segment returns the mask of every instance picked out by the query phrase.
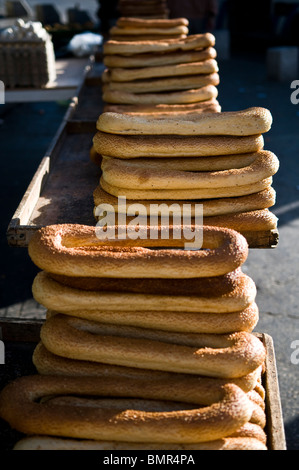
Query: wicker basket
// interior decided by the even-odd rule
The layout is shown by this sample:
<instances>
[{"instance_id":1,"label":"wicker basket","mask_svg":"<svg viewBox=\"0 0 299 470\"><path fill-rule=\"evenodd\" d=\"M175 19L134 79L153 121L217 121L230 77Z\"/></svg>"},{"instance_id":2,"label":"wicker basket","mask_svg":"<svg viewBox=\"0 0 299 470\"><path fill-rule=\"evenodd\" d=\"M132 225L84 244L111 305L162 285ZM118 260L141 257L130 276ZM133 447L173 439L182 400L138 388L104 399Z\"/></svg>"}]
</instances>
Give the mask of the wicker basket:
<instances>
[{"instance_id":1,"label":"wicker basket","mask_svg":"<svg viewBox=\"0 0 299 470\"><path fill-rule=\"evenodd\" d=\"M40 30L41 35L33 34L32 29L26 28L32 34L20 34L20 27L13 29L9 28L6 33L0 36L0 80L4 83L6 88L28 87L39 88L45 87L48 83L54 81L56 77L55 57L53 44L51 38L44 29Z\"/></svg>"}]
</instances>

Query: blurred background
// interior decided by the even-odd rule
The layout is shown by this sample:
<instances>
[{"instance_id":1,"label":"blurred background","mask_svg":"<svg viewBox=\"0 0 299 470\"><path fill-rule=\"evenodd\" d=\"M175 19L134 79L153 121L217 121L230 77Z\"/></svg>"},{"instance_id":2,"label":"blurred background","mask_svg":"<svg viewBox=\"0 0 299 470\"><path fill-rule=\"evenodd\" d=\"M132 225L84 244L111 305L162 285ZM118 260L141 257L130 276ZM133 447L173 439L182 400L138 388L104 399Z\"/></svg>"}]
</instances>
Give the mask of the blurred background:
<instances>
[{"instance_id":1,"label":"blurred background","mask_svg":"<svg viewBox=\"0 0 299 470\"><path fill-rule=\"evenodd\" d=\"M188 11L192 13L194 19L197 14L193 12L197 10L202 14L210 16L209 29L229 29L232 51L241 51L244 47L248 51L257 51L257 47L261 51L270 46L277 45L298 45L299 37L299 2L295 0L250 0L246 1L232 0L212 0L184 1L168 0L169 12L169 17L183 15ZM116 0L86 0L82 2L77 2L70 0L53 1L45 0L28 0L14 1L0 0L0 27L4 25L8 17L28 17L42 22L54 35L54 41L58 44L64 33L65 38L77 29L94 29L103 32L107 32L107 24L111 25L118 14Z\"/></svg>"}]
</instances>

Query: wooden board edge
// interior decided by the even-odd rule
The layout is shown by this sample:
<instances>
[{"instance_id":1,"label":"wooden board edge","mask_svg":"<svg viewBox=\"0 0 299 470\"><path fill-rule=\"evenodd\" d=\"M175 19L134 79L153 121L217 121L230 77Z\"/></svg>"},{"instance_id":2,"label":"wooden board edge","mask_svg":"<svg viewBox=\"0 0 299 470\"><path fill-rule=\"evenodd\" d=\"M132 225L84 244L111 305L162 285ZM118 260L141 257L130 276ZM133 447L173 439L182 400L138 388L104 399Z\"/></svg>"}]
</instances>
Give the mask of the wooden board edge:
<instances>
[{"instance_id":1,"label":"wooden board edge","mask_svg":"<svg viewBox=\"0 0 299 470\"><path fill-rule=\"evenodd\" d=\"M279 243L279 232L276 228L272 230L260 231L241 232L243 236L247 239L248 244L250 249L257 249L261 248L268 249L266 248L272 249L277 247Z\"/></svg>"},{"instance_id":2,"label":"wooden board edge","mask_svg":"<svg viewBox=\"0 0 299 470\"><path fill-rule=\"evenodd\" d=\"M55 161L56 156L67 132L66 128L68 124L64 120L59 127L46 152L36 170L31 181L28 186L18 206L9 223L7 231L9 241L13 240L15 232L21 225L26 226L28 223L30 216L45 185L50 174L51 168Z\"/></svg>"},{"instance_id":3,"label":"wooden board edge","mask_svg":"<svg viewBox=\"0 0 299 470\"><path fill-rule=\"evenodd\" d=\"M40 330L45 320L40 319L30 320L30 319L4 318L0 318L0 338L4 343L23 343L27 342L32 343L38 343L40 339Z\"/></svg>"},{"instance_id":4,"label":"wooden board edge","mask_svg":"<svg viewBox=\"0 0 299 470\"><path fill-rule=\"evenodd\" d=\"M278 451L287 450L285 433L279 386L276 362L274 344L272 337L265 333L261 336L267 352L264 379L264 384L266 392L266 404L267 426L268 445L269 449Z\"/></svg>"}]
</instances>

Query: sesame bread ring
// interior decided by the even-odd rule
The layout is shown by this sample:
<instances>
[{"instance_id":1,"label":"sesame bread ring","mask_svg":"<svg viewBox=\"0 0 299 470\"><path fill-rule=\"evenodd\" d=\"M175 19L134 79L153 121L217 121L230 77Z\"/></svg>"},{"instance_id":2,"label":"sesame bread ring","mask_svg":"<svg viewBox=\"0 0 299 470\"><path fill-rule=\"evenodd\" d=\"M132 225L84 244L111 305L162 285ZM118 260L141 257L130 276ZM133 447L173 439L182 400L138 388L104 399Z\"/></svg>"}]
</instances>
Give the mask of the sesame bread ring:
<instances>
[{"instance_id":1,"label":"sesame bread ring","mask_svg":"<svg viewBox=\"0 0 299 470\"><path fill-rule=\"evenodd\" d=\"M117 292L128 293L153 295L217 297L225 295L230 293L246 281L245 276L240 267L234 271L227 273L221 276L205 277L201 277L185 279L180 278L176 279L158 278L125 278L69 276L59 274L47 273L52 279L66 286L87 291Z\"/></svg>"},{"instance_id":2,"label":"sesame bread ring","mask_svg":"<svg viewBox=\"0 0 299 470\"><path fill-rule=\"evenodd\" d=\"M146 395L151 401L155 395L172 395L171 400L175 400L167 385L158 385L160 390L148 390L151 386L148 382L134 383L94 378L36 376L19 378L5 387L0 396L0 415L14 429L28 435L42 435L71 438L136 442L148 442L189 443L209 441L228 436L249 421L252 413L252 402L240 388L232 384L226 385L220 389L218 401L202 408L196 407L196 400L193 408L186 406L186 409L169 411L147 411L139 410L130 399L126 407L125 399L123 408L112 403L102 404L101 396L122 397L134 398ZM55 404L55 398L51 401L51 397L68 396L77 395L76 405L67 404L67 400ZM181 394L183 403L188 403L185 384L180 384L180 390L186 393L174 393L174 397ZM200 402L200 389L196 393Z\"/></svg>"},{"instance_id":3,"label":"sesame bread ring","mask_svg":"<svg viewBox=\"0 0 299 470\"><path fill-rule=\"evenodd\" d=\"M117 55L107 55L103 57L103 64L110 69L117 67L129 69L131 68L144 67L155 67L168 65L183 64L202 61L212 59L216 59L217 55L216 49L212 47L198 50L176 53L178 52L154 54L147 53L143 54L137 54L129 56Z\"/></svg>"},{"instance_id":4,"label":"sesame bread ring","mask_svg":"<svg viewBox=\"0 0 299 470\"><path fill-rule=\"evenodd\" d=\"M177 26L188 26L189 24L188 19L184 18L156 19L155 20L151 19L141 19L133 17L121 17L116 20L116 25L123 28L133 28L131 27L146 28L156 27L161 28L171 28Z\"/></svg>"},{"instance_id":5,"label":"sesame bread ring","mask_svg":"<svg viewBox=\"0 0 299 470\"><path fill-rule=\"evenodd\" d=\"M200 114L188 115L183 118L173 119L161 118L158 116L129 116L118 113L102 113L97 120L97 129L103 132L116 134L135 135L206 135L214 135L245 136L261 134L268 132L271 128L272 122L272 116L269 110L259 107L253 107L240 111L230 112L214 113L202 115ZM134 83L134 87L138 86ZM125 85L122 82L121 86ZM136 89L133 90L136 94Z\"/></svg>"},{"instance_id":6,"label":"sesame bread ring","mask_svg":"<svg viewBox=\"0 0 299 470\"><path fill-rule=\"evenodd\" d=\"M76 311L100 311L104 310L111 311L130 311L183 312L222 313L239 312L247 308L255 301L256 295L256 288L255 284L250 277L244 275L243 279L235 289L225 294L213 297L197 296L154 295L116 292L86 291L65 286L55 281L46 273L42 271L34 278L32 289L35 300L48 309L64 313L70 313Z\"/></svg>"},{"instance_id":7,"label":"sesame bread ring","mask_svg":"<svg viewBox=\"0 0 299 470\"><path fill-rule=\"evenodd\" d=\"M163 239L163 227L157 228L158 239L150 240L150 227L147 239L138 240L130 239L128 227L124 227L126 231L126 238L122 239L116 235L115 241L110 241L100 240L97 236L96 227L70 224L48 226L40 229L33 236L29 244L28 251L32 260L39 268L52 273L70 276L142 278L187 278L217 276L233 271L244 263L248 255L248 245L244 237L237 232L226 229L203 227L203 239L202 250L168 249L153 250L145 247L145 245L155 247L167 245L171 247L184 247L185 240L172 238L172 232L169 227L165 228L170 235L168 240ZM120 226L118 233L122 233Z\"/></svg>"},{"instance_id":8,"label":"sesame bread ring","mask_svg":"<svg viewBox=\"0 0 299 470\"><path fill-rule=\"evenodd\" d=\"M240 437L252 439L256 439L266 446L267 444L267 435L263 427L250 421L243 426L237 431L230 436L232 438L240 438Z\"/></svg>"},{"instance_id":9,"label":"sesame bread ring","mask_svg":"<svg viewBox=\"0 0 299 470\"><path fill-rule=\"evenodd\" d=\"M107 103L121 104L138 105L181 104L190 104L204 101L218 97L218 91L215 85L209 84L198 88L175 91L156 92L154 91L146 93L125 92L122 88L119 90L112 90L108 87L103 87L102 93L103 101Z\"/></svg>"},{"instance_id":10,"label":"sesame bread ring","mask_svg":"<svg viewBox=\"0 0 299 470\"><path fill-rule=\"evenodd\" d=\"M115 325L134 326L146 328L185 333L224 334L243 331L252 332L258 323L259 317L259 311L256 304L254 303L244 310L237 312L224 313L212 312L206 313L200 312L196 313L190 312L175 312L153 311L115 311L99 309L100 310L74 310L64 313L80 318L87 319L104 323L114 323Z\"/></svg>"},{"instance_id":11,"label":"sesame bread ring","mask_svg":"<svg viewBox=\"0 0 299 470\"><path fill-rule=\"evenodd\" d=\"M264 150L251 155L252 159L252 163L240 168L232 168L225 170L210 171L205 169L201 172L199 159L194 160L194 164L199 162L198 167L194 169L184 170L167 168L163 160L161 167L158 162L154 161L156 167L149 167L141 159L136 162L136 160L131 161L117 160L113 158L103 158L102 165L102 172L105 182L112 186L116 186L127 189L150 190L179 190L184 189L189 190L207 188L220 188L249 185L253 184L270 177L276 174L279 168L279 161L275 154L269 151Z\"/></svg>"},{"instance_id":12,"label":"sesame bread ring","mask_svg":"<svg viewBox=\"0 0 299 470\"><path fill-rule=\"evenodd\" d=\"M256 193L270 188L273 181L271 176L253 183L236 186L209 188L211 187L192 189L137 189L125 188L110 184L106 181L105 176L103 173L100 179L100 184L103 190L116 197L124 197L128 199L139 200L145 199L152 200L183 200L206 199L234 197L244 196Z\"/></svg>"},{"instance_id":13,"label":"sesame bread ring","mask_svg":"<svg viewBox=\"0 0 299 470\"><path fill-rule=\"evenodd\" d=\"M113 398L101 398L101 408L112 408L122 411L125 409L129 409L147 412L167 412L180 411L197 408L198 406L179 402L169 401L138 399L139 398L129 399L117 398L117 401ZM70 407L85 405L86 406L94 406L95 404L93 399L85 399L69 396L59 396L57 397L49 397L46 402L52 406L55 405ZM250 422L264 428L255 422L262 419L262 414L261 409L252 402L253 408L252 416ZM259 416L260 413L261 419Z\"/></svg>"},{"instance_id":14,"label":"sesame bread ring","mask_svg":"<svg viewBox=\"0 0 299 470\"><path fill-rule=\"evenodd\" d=\"M195 74L209 74L219 72L218 63L213 59L208 59L204 61L182 64L157 66L138 68L133 68L129 69L125 68L114 68L110 69L108 75L111 81L118 82L124 82L128 81L160 77L164 77L187 76Z\"/></svg>"},{"instance_id":15,"label":"sesame bread ring","mask_svg":"<svg viewBox=\"0 0 299 470\"><path fill-rule=\"evenodd\" d=\"M176 40L148 41L124 42L110 39L104 43L103 50L103 55L114 54L128 54L130 55L144 53L184 51L194 50L198 48L215 47L215 37L210 33L202 34L190 35L180 40Z\"/></svg>"},{"instance_id":16,"label":"sesame bread ring","mask_svg":"<svg viewBox=\"0 0 299 470\"><path fill-rule=\"evenodd\" d=\"M158 168L158 172L172 171L201 172L213 172L236 169L240 169L252 165L258 156L263 154L265 150L260 150L259 152L245 153L240 154L198 157L176 157L164 159L165 158L146 158L146 157L127 160L102 155L103 162L106 168L116 165L121 169L130 170L135 174L141 169L152 171Z\"/></svg>"},{"instance_id":17,"label":"sesame bread ring","mask_svg":"<svg viewBox=\"0 0 299 470\"><path fill-rule=\"evenodd\" d=\"M181 374L170 372L131 367L119 366L111 364L105 364L97 362L66 358L52 353L45 348L44 344L40 341L34 350L33 357L33 362L39 374L47 375L72 376L81 376L100 377L105 380L106 377L115 379L120 378L130 380L141 379L149 381L155 380L158 381L165 381L169 383L174 379L181 382L190 380L191 374ZM197 381L194 386L205 386L209 393L210 400L212 398L215 387L223 386L229 382L235 384L247 393L257 387L259 379L261 376L261 367L258 367L256 370L240 378L228 379L209 377L205 377L197 375L193 376Z\"/></svg>"},{"instance_id":18,"label":"sesame bread ring","mask_svg":"<svg viewBox=\"0 0 299 470\"><path fill-rule=\"evenodd\" d=\"M139 41L153 41L157 42L162 41L173 39L177 39L177 40L186 38L188 36L185 34L176 33L172 34L168 34L166 40L166 36L167 35L158 33L159 34L151 34L144 32L145 33L141 35L136 38L136 35L126 35L128 34L120 35L114 35L114 36L110 38L112 39L119 42L125 42L127 43L132 42L136 43L136 39Z\"/></svg>"},{"instance_id":19,"label":"sesame bread ring","mask_svg":"<svg viewBox=\"0 0 299 470\"><path fill-rule=\"evenodd\" d=\"M266 445L257 438L249 437L230 437L204 443L194 444L174 444L176 445L166 444L146 443L142 444L138 443L97 441L93 440L82 440L68 439L44 436L35 436L33 437L27 437L22 439L16 443L13 450L19 451L26 450L88 450L165 450L202 450L253 451L268 451Z\"/></svg>"},{"instance_id":20,"label":"sesame bread ring","mask_svg":"<svg viewBox=\"0 0 299 470\"><path fill-rule=\"evenodd\" d=\"M256 231L254 232L276 230L277 228L278 218L271 212L267 209L259 210L247 212L223 215L222 216L208 217L204 218L204 224L211 226L215 225L215 227L229 227L230 229L237 230L243 234L245 232Z\"/></svg>"},{"instance_id":21,"label":"sesame bread ring","mask_svg":"<svg viewBox=\"0 0 299 470\"><path fill-rule=\"evenodd\" d=\"M188 27L184 25L178 25L166 28L161 28L153 26L145 28L146 30L142 27L137 27L132 25L130 28L126 27L122 27L117 25L110 27L109 34L112 40L118 40L118 36L122 36L124 37L131 36L135 37L135 41L140 40L140 36L146 36L150 35L159 37L159 36L163 39L167 39L169 36L186 35L189 33Z\"/></svg>"},{"instance_id":22,"label":"sesame bread ring","mask_svg":"<svg viewBox=\"0 0 299 470\"><path fill-rule=\"evenodd\" d=\"M46 349L43 343L40 341L34 350L33 357L34 363L38 369L38 373L45 375L71 376L80 377L88 376L111 380L117 380L119 377L123 384L126 381L141 382L146 381L149 383L156 384L160 383L175 387L180 383L184 383L188 384L189 390L199 388L201 391L201 404L207 405L219 399L219 389L229 383L234 384L243 390L253 403L254 401L250 395L251 391L255 390L261 375L261 367L246 375L239 378L222 378L170 372L132 367L127 367L110 364L98 363L91 361L75 360L56 355ZM165 399L165 394L162 398Z\"/></svg>"},{"instance_id":23,"label":"sesame bread ring","mask_svg":"<svg viewBox=\"0 0 299 470\"><path fill-rule=\"evenodd\" d=\"M243 137L227 136L142 136L116 135L98 131L93 138L94 148L99 154L122 159L127 159L144 157L148 158L203 157L219 156L250 153L262 150L264 145L264 140L263 135L247 136Z\"/></svg>"},{"instance_id":24,"label":"sesame bread ring","mask_svg":"<svg viewBox=\"0 0 299 470\"><path fill-rule=\"evenodd\" d=\"M191 217L195 217L195 212L196 204L202 204L203 217L210 217L228 214L247 212L265 209L267 209L275 205L276 199L276 192L272 186L262 191L250 195L228 198L202 199L204 200L189 201L191 214ZM123 212L122 207L119 207L118 199L104 191L99 184L93 193L95 209L94 211L96 219L97 207L102 204L107 204L111 205L117 214L136 215L131 213L131 208L133 208L136 201L130 200L126 200L125 204L126 212ZM148 214L153 213L154 206L151 200L141 200L138 202L145 207ZM157 215L165 207L169 207L169 201L155 201L157 206ZM182 211L186 201L177 200L173 204Z\"/></svg>"},{"instance_id":25,"label":"sesame bread ring","mask_svg":"<svg viewBox=\"0 0 299 470\"><path fill-rule=\"evenodd\" d=\"M221 111L221 107L218 101L214 98L208 100L196 103L183 105L169 105L165 104L147 105L121 105L105 104L102 112L111 112L132 113L139 114L156 113L160 113L166 115L174 112L183 113L199 112L203 112L211 108L219 112Z\"/></svg>"},{"instance_id":26,"label":"sesame bread ring","mask_svg":"<svg viewBox=\"0 0 299 470\"><path fill-rule=\"evenodd\" d=\"M245 376L263 364L265 359L265 348L260 340L251 333L241 332L228 335L210 334L177 333L160 331L142 328L103 324L66 315L58 314L47 319L41 329L41 341L48 350L54 354L67 358L146 369L188 374L196 374L209 377L224 378L236 378Z\"/></svg>"},{"instance_id":27,"label":"sesame bread ring","mask_svg":"<svg viewBox=\"0 0 299 470\"><path fill-rule=\"evenodd\" d=\"M112 81L107 77L102 86L103 96L104 101L105 92L108 91L112 92L117 91L126 93L143 94L149 93L172 92L197 89L209 85L215 86L219 85L219 74L215 72L216 73L211 73L185 76L153 78L130 81L124 81L120 82Z\"/></svg>"}]
</instances>

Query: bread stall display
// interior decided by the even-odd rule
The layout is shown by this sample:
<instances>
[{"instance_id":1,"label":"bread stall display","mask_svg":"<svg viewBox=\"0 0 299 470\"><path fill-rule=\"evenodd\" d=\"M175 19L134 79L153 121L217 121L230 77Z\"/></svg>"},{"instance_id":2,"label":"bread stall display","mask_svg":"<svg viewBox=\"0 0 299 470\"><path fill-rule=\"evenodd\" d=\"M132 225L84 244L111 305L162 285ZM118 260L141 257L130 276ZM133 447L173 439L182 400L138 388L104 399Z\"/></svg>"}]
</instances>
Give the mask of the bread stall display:
<instances>
[{"instance_id":1,"label":"bread stall display","mask_svg":"<svg viewBox=\"0 0 299 470\"><path fill-rule=\"evenodd\" d=\"M218 63L216 59L215 38L211 33L188 35L182 39L144 40L133 41L117 40L112 37L103 45L103 61L106 69L102 75L104 110L109 111L147 113L189 111L221 111L217 99L218 95L219 73Z\"/></svg>"},{"instance_id":2,"label":"bread stall display","mask_svg":"<svg viewBox=\"0 0 299 470\"><path fill-rule=\"evenodd\" d=\"M185 204L190 203L193 219L196 205L202 205L204 225L220 226L238 230L246 237L251 247L264 243L264 237L276 237L277 219L269 210L275 203L275 191L272 186L273 178L279 167L279 161L275 154L264 149L264 134L270 130L272 123L271 113L263 108L250 108L236 112L207 113L180 115L139 116L107 112L100 115L97 124L97 132L93 141L95 152L102 157L98 161L101 166L102 171L99 183L94 192L95 215L97 216L97 207L107 203L119 214L119 198L125 198L127 208L135 202L145 205L148 215L145 223L149 223L150 210L153 205L175 204L182 213Z\"/></svg>"},{"instance_id":3,"label":"bread stall display","mask_svg":"<svg viewBox=\"0 0 299 470\"><path fill-rule=\"evenodd\" d=\"M279 167L277 156L264 148L264 135L271 129L272 117L269 110L256 107L234 112L222 112L218 99L219 72L214 36L209 33L189 36L187 19L170 20L160 12L166 2L125 0L120 2L122 14L104 46L105 72L101 75L104 106L96 123L96 132L91 134L88 122L74 128L65 120L60 136L41 165L19 211L21 222L30 214L29 223L10 227L11 240L27 247L30 258L39 271L32 284L33 299L46 311L32 355L35 373L12 380L0 391L0 417L18 436L12 450L276 450L285 448L273 346L270 336L256 332L260 313L256 300L257 290L254 280L243 272L250 248L274 247L278 240L277 219L271 211L276 195L272 184ZM177 224L175 218L153 224L148 216L153 207L175 207L182 214L188 205L189 220ZM108 229L114 229L114 237L103 236L102 207L109 207L116 217ZM133 223L136 205L145 209L146 216L138 231ZM187 233L200 234L200 246L193 246ZM204 213L201 225L196 216L199 205ZM62 173L69 176L62 184Z\"/></svg>"},{"instance_id":4,"label":"bread stall display","mask_svg":"<svg viewBox=\"0 0 299 470\"><path fill-rule=\"evenodd\" d=\"M109 35L112 40L125 41L133 40L134 41L168 39L179 39L186 38L189 32L189 27L188 29L189 21L185 18L163 19L142 19L134 17L126 17L122 16L116 20L116 24L110 28Z\"/></svg>"}]
</instances>

